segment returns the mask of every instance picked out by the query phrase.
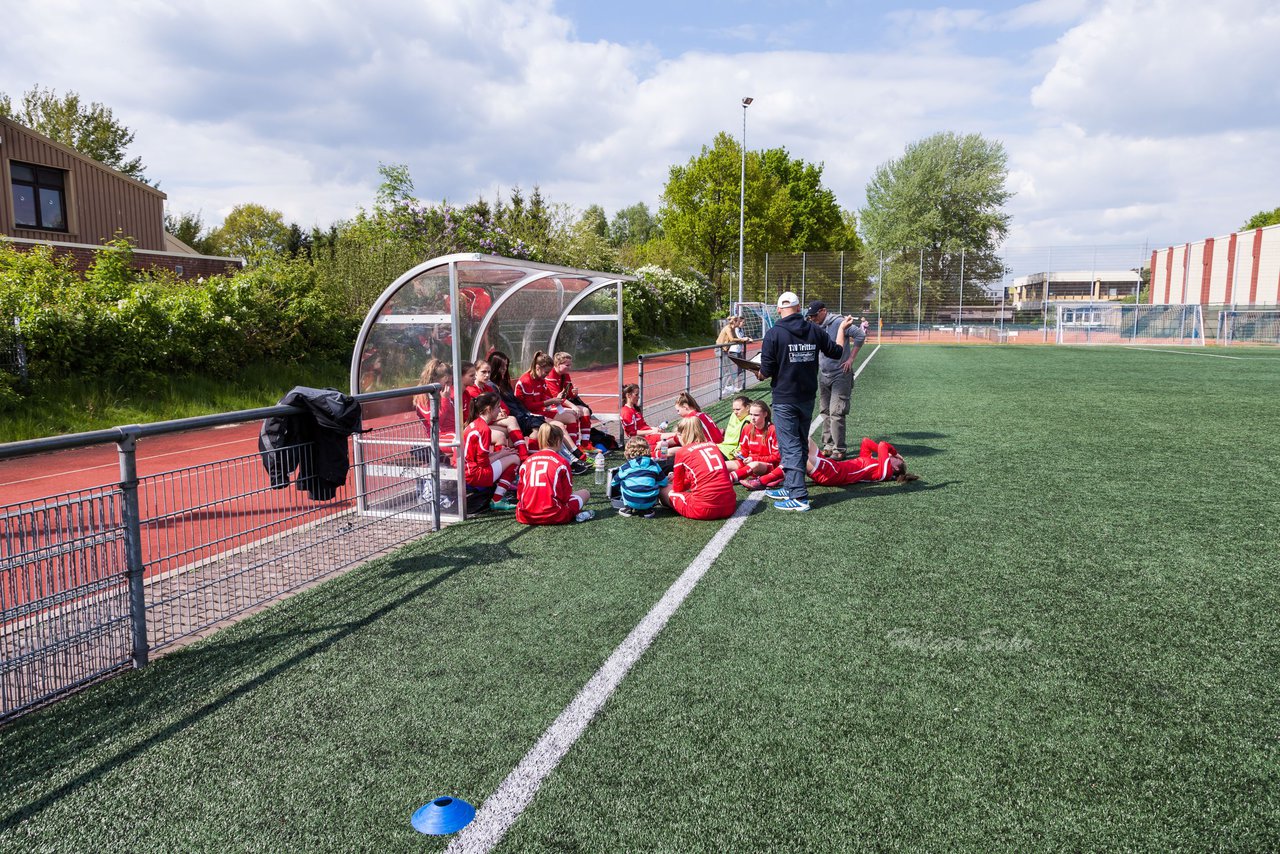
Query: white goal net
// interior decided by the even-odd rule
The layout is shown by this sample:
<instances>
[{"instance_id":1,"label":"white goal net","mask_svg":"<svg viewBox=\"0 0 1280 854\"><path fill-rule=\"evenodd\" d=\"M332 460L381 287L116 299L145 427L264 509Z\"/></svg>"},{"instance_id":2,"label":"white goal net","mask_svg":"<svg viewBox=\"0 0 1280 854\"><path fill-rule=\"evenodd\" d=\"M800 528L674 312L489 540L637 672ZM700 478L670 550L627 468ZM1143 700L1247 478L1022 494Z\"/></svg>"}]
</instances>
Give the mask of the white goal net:
<instances>
[{"instance_id":1,"label":"white goal net","mask_svg":"<svg viewBox=\"0 0 1280 854\"><path fill-rule=\"evenodd\" d=\"M1060 344L1175 344L1203 346L1205 342L1202 306L1196 305L1143 305L1082 302L1056 305L1056 342Z\"/></svg>"}]
</instances>

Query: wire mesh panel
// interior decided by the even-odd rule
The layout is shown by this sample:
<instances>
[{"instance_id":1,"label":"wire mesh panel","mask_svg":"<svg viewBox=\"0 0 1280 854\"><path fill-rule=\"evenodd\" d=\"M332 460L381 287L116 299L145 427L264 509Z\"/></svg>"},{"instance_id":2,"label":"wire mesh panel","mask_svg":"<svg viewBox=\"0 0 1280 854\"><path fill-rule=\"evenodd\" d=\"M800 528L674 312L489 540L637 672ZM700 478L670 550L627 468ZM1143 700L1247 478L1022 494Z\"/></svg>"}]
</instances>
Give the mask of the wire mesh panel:
<instances>
[{"instance_id":1,"label":"wire mesh panel","mask_svg":"<svg viewBox=\"0 0 1280 854\"><path fill-rule=\"evenodd\" d=\"M1220 316L1221 342L1225 345L1242 343L1265 344L1280 344L1280 310L1272 309L1224 310Z\"/></svg>"},{"instance_id":2,"label":"wire mesh panel","mask_svg":"<svg viewBox=\"0 0 1280 854\"><path fill-rule=\"evenodd\" d=\"M641 356L641 397L647 422L655 426L662 421L672 421L678 416L674 409L675 398L682 392L688 391L703 407L732 396L741 388L749 388L759 383L753 374L738 371L723 357L721 348L712 346ZM759 350L759 341L747 346L746 358L752 358Z\"/></svg>"},{"instance_id":3,"label":"wire mesh panel","mask_svg":"<svg viewBox=\"0 0 1280 854\"><path fill-rule=\"evenodd\" d=\"M121 502L119 492L109 489L74 492L0 508L0 720L131 663L132 647Z\"/></svg>"},{"instance_id":4,"label":"wire mesh panel","mask_svg":"<svg viewBox=\"0 0 1280 854\"><path fill-rule=\"evenodd\" d=\"M146 598L149 635L152 649L159 649L431 530L429 518L418 510L418 478L376 477L372 501L380 512L375 515L357 514L351 475L333 497L321 500L310 493L305 482L273 489L259 455L248 455L144 478L139 482L143 552L147 569ZM362 464L377 471L412 462L412 445L375 446ZM313 449L308 444L291 449L306 468ZM417 446L424 445L419 427ZM407 429L404 424L384 431Z\"/></svg>"}]
</instances>

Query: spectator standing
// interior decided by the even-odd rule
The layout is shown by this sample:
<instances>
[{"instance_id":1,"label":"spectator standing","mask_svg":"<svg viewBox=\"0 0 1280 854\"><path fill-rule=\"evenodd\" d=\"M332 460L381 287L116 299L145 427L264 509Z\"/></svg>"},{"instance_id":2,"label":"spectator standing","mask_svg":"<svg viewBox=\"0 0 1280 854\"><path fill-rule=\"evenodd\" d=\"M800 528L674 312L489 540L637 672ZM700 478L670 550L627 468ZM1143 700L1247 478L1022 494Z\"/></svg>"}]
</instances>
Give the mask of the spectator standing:
<instances>
[{"instance_id":1,"label":"spectator standing","mask_svg":"<svg viewBox=\"0 0 1280 854\"><path fill-rule=\"evenodd\" d=\"M724 393L732 393L740 390L745 386L742 369L738 368L727 356L731 355L741 357L745 356L745 345L751 340L741 335L744 319L739 316L731 316L725 322L715 343L722 346L721 358L722 368L721 374L725 379Z\"/></svg>"},{"instance_id":2,"label":"spectator standing","mask_svg":"<svg viewBox=\"0 0 1280 854\"><path fill-rule=\"evenodd\" d=\"M843 356L847 330L853 323L853 317L844 317L838 324L835 342L817 325L806 321L800 314L799 297L790 290L780 295L777 302L779 320L767 332L762 342L761 365L757 375L771 380L774 421L784 475L784 487L766 492L778 510L805 511L810 509L806 479L809 433L818 383L818 357L820 353L834 359Z\"/></svg>"},{"instance_id":3,"label":"spectator standing","mask_svg":"<svg viewBox=\"0 0 1280 854\"><path fill-rule=\"evenodd\" d=\"M831 459L842 460L847 457L846 418L855 381L852 365L866 337L864 325L855 325L849 328L841 357L833 359L823 354L819 356L819 411L824 417L822 429L822 452ZM843 317L829 312L823 301L813 301L809 305L805 316L834 340Z\"/></svg>"}]
</instances>

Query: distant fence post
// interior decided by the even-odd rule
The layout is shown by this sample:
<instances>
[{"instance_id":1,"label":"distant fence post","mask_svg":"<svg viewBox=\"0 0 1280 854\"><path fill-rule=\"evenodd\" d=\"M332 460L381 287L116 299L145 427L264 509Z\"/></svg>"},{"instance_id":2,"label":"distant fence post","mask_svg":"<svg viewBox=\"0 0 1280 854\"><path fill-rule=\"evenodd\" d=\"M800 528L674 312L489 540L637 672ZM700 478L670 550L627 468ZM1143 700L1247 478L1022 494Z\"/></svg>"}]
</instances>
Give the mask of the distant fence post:
<instances>
[{"instance_id":1,"label":"distant fence post","mask_svg":"<svg viewBox=\"0 0 1280 854\"><path fill-rule=\"evenodd\" d=\"M684 386L686 390L690 388L691 384L691 353L687 352L684 354L685 358L685 382Z\"/></svg>"},{"instance_id":2,"label":"distant fence post","mask_svg":"<svg viewBox=\"0 0 1280 854\"><path fill-rule=\"evenodd\" d=\"M136 461L136 441L138 432L136 427L123 427L124 437L117 442L125 544L130 617L132 630L132 660L135 668L145 667L148 662L149 648L146 621L146 610L138 493L138 481Z\"/></svg>"},{"instance_id":3,"label":"distant fence post","mask_svg":"<svg viewBox=\"0 0 1280 854\"><path fill-rule=\"evenodd\" d=\"M641 408L644 404L644 391L645 387L644 372L644 355L640 353L637 357L637 362L638 370L637 383L639 387L639 398L638 402Z\"/></svg>"}]
</instances>

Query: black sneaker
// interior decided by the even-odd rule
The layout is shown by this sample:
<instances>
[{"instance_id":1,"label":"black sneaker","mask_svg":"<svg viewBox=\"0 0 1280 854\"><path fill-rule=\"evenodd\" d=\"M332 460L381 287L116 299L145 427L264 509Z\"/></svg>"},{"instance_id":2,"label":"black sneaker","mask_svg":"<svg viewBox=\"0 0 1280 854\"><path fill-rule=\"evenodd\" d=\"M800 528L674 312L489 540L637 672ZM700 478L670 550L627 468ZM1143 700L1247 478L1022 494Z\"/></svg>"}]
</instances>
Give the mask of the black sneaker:
<instances>
[{"instance_id":1,"label":"black sneaker","mask_svg":"<svg viewBox=\"0 0 1280 854\"><path fill-rule=\"evenodd\" d=\"M618 515L629 518L637 515L637 510L625 506L618 509Z\"/></svg>"},{"instance_id":2,"label":"black sneaker","mask_svg":"<svg viewBox=\"0 0 1280 854\"><path fill-rule=\"evenodd\" d=\"M650 509L640 513L641 517L647 519L651 519L655 518L656 513L655 509Z\"/></svg>"},{"instance_id":3,"label":"black sneaker","mask_svg":"<svg viewBox=\"0 0 1280 854\"><path fill-rule=\"evenodd\" d=\"M585 474L593 470L593 466L585 461L578 460L571 463L570 467L572 474L576 476Z\"/></svg>"}]
</instances>

